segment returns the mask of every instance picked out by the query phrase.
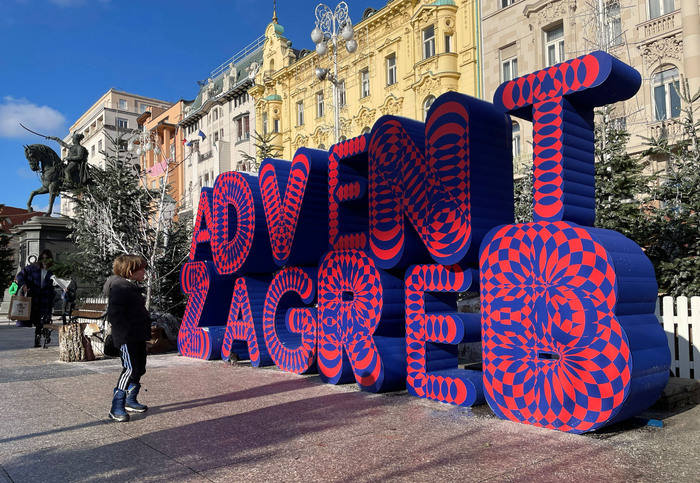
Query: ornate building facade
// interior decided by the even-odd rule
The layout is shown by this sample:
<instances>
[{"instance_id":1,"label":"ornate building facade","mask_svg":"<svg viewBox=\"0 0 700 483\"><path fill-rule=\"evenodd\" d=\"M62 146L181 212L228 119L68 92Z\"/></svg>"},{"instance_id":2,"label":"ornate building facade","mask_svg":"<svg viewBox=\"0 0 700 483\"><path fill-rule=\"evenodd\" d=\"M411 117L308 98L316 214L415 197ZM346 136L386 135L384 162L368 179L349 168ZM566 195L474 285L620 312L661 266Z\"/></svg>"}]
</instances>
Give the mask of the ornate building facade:
<instances>
[{"instance_id":1,"label":"ornate building facade","mask_svg":"<svg viewBox=\"0 0 700 483\"><path fill-rule=\"evenodd\" d=\"M183 117L179 124L185 141L184 162L184 181L183 194L188 200L184 202L188 209L194 209L196 215L201 187L212 187L217 176L222 173L230 171L255 171L254 167L247 156L255 157L255 147L250 135L255 125L255 113L253 101L248 92L252 85L262 60L264 38L260 37L254 41L212 72L207 80L199 83L200 89L194 100L183 102Z\"/></svg>"},{"instance_id":2,"label":"ornate building facade","mask_svg":"<svg viewBox=\"0 0 700 483\"><path fill-rule=\"evenodd\" d=\"M677 126L669 120L680 116L680 99L674 86L678 86L683 76L696 90L700 84L700 23L697 0L646 0L642 2L627 0L601 0L594 2L583 2L579 0L487 0L482 3L482 69L485 99L492 100L494 92L502 82L596 50L604 50L637 69L642 75L642 86L635 97L614 106L614 120L631 133L627 151L634 153L645 149L643 137L662 134L673 137L679 134ZM532 163L532 128L531 123L513 118L513 151L520 170Z\"/></svg>"},{"instance_id":3,"label":"ornate building facade","mask_svg":"<svg viewBox=\"0 0 700 483\"><path fill-rule=\"evenodd\" d=\"M340 110L340 139L350 138L369 131L378 118L386 114L422 119L436 97L448 91L457 91L475 96L479 96L478 54L477 47L479 34L476 18L478 3L474 0L392 0L379 10L368 8L358 23L353 26L358 47L354 54L338 48L338 103ZM289 160L299 147L329 148L334 142L334 111L332 82L319 80L315 73L316 68L332 68L331 53L321 56L314 51L293 49L291 41L284 36L284 30L275 16L266 29L263 61L250 92L255 101L256 129L261 134L270 134L275 145L282 149L282 157ZM305 38L304 43L313 44Z\"/></svg>"}]
</instances>

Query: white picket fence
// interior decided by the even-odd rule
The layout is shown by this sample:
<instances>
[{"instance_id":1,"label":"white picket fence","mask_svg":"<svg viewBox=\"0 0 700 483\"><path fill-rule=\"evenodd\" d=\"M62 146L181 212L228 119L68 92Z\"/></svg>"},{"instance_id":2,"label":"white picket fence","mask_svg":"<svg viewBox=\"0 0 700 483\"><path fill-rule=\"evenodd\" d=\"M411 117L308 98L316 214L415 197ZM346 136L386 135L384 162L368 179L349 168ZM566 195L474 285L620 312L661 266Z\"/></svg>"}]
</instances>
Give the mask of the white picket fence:
<instances>
[{"instance_id":1,"label":"white picket fence","mask_svg":"<svg viewBox=\"0 0 700 483\"><path fill-rule=\"evenodd\" d=\"M690 297L690 305L688 297L680 296L675 299L671 297L664 297L657 301L656 314L666 333L671 353L671 371L678 377L700 379L700 349L700 296Z\"/></svg>"}]
</instances>

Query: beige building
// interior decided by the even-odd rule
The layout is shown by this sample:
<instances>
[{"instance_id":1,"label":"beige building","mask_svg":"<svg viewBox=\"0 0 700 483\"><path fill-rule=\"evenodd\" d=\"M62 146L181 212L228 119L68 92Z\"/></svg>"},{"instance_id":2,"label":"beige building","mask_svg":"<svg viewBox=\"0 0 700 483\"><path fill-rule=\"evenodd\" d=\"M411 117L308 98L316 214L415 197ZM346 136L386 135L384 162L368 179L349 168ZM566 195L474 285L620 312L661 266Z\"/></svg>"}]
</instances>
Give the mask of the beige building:
<instances>
[{"instance_id":1,"label":"beige building","mask_svg":"<svg viewBox=\"0 0 700 483\"><path fill-rule=\"evenodd\" d=\"M596 50L604 50L637 69L642 75L642 86L635 97L615 105L614 118L632 134L628 147L629 152L640 152L644 147L643 137L665 133L672 137L678 134L670 120L679 115L680 99L674 87L684 75L696 88L700 83L700 24L697 0L646 0L642 2L627 0L603 0L584 2L573 0L489 0L481 2L482 50L482 71L485 99L492 101L494 92L502 82ZM513 150L520 170L532 163L532 128L530 123L514 118Z\"/></svg>"},{"instance_id":2,"label":"beige building","mask_svg":"<svg viewBox=\"0 0 700 483\"><path fill-rule=\"evenodd\" d=\"M450 90L477 96L479 91L477 40L479 33L476 22L477 4L476 0L390 0L385 7L378 10L367 8L359 22L353 25L358 48L351 54L341 45L337 51L340 122L340 140L369 132L377 118L387 113L422 120L435 98ZM283 149L282 157L289 160L301 146L326 148L335 143L333 91L331 82L319 80L314 71L318 68L333 70L331 51L324 56L306 49L296 50L284 34L284 29L275 16L266 30L262 69L255 78L256 85L249 90L254 99L257 115L256 130L260 133L275 134L273 142ZM294 41L314 47L308 37ZM309 21L308 32L314 28L314 23Z\"/></svg>"},{"instance_id":3,"label":"beige building","mask_svg":"<svg viewBox=\"0 0 700 483\"><path fill-rule=\"evenodd\" d=\"M113 148L108 136L116 140L118 136L125 136L138 128L137 118L151 108L167 109L171 104L167 102L119 91L112 88L108 91L83 114L70 128L69 133L64 139L65 143L70 144L74 133L82 133L84 137L81 143L88 151L88 164L105 168L105 157L101 152ZM72 216L75 204L65 197L61 197L61 215ZM67 152L67 148L62 148L60 154L63 159Z\"/></svg>"}]
</instances>

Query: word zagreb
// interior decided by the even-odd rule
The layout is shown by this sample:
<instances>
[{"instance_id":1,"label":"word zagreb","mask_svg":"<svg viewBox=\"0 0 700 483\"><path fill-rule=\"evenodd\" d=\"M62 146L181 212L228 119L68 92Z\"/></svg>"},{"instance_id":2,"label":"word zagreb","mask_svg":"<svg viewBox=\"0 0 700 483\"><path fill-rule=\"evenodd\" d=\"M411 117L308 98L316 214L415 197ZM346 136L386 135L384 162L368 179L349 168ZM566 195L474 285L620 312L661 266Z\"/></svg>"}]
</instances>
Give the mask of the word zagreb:
<instances>
[{"instance_id":1,"label":"word zagreb","mask_svg":"<svg viewBox=\"0 0 700 483\"><path fill-rule=\"evenodd\" d=\"M638 72L603 52L595 52L502 84L492 104L450 91L433 103L425 122L383 115L368 134L333 145L329 152L301 147L292 160L264 159L257 177L235 171L220 174L213 188L202 188L189 259L181 271L182 288L190 296L177 341L181 355L198 358L248 358L255 367L275 364L281 370L299 373L317 372L323 381L334 384L355 381L363 390L377 392L407 388L415 396L466 406L487 402L500 418L580 434L636 415L654 403L667 383L670 357L665 334L654 315L657 286L651 263L635 243L616 232L594 228L593 107L630 98L642 82ZM534 154L534 221L514 225L510 114L533 122ZM457 343L482 341L482 372L457 368ZM479 292L481 314L458 313L457 293Z\"/></svg>"}]
</instances>

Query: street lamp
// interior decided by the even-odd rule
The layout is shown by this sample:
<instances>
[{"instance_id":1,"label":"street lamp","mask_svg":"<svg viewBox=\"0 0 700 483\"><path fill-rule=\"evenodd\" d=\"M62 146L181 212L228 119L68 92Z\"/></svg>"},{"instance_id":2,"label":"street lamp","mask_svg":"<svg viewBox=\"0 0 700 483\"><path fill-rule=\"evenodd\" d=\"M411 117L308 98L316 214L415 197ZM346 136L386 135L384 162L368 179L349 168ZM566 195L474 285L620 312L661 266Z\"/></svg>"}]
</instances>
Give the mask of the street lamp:
<instances>
[{"instance_id":1,"label":"street lamp","mask_svg":"<svg viewBox=\"0 0 700 483\"><path fill-rule=\"evenodd\" d=\"M343 42L348 53L354 53L357 49L357 43L354 39L354 31L348 13L348 6L343 0L337 6L334 12L325 4L319 4L315 9L316 21L316 26L311 33L311 39L316 45L316 51L319 56L325 55L332 46L333 73L327 69L318 67L314 70L317 78L322 81L328 79L332 84L334 111L334 129L335 143L339 143L340 133L340 116L339 93L338 66L337 58L338 44Z\"/></svg>"},{"instance_id":2,"label":"street lamp","mask_svg":"<svg viewBox=\"0 0 700 483\"><path fill-rule=\"evenodd\" d=\"M134 152L139 157L146 154L149 151L153 151L156 158L161 152L158 141L154 132L146 130L145 125L142 130L136 129L133 130L128 142L127 149L130 152Z\"/></svg>"}]
</instances>

